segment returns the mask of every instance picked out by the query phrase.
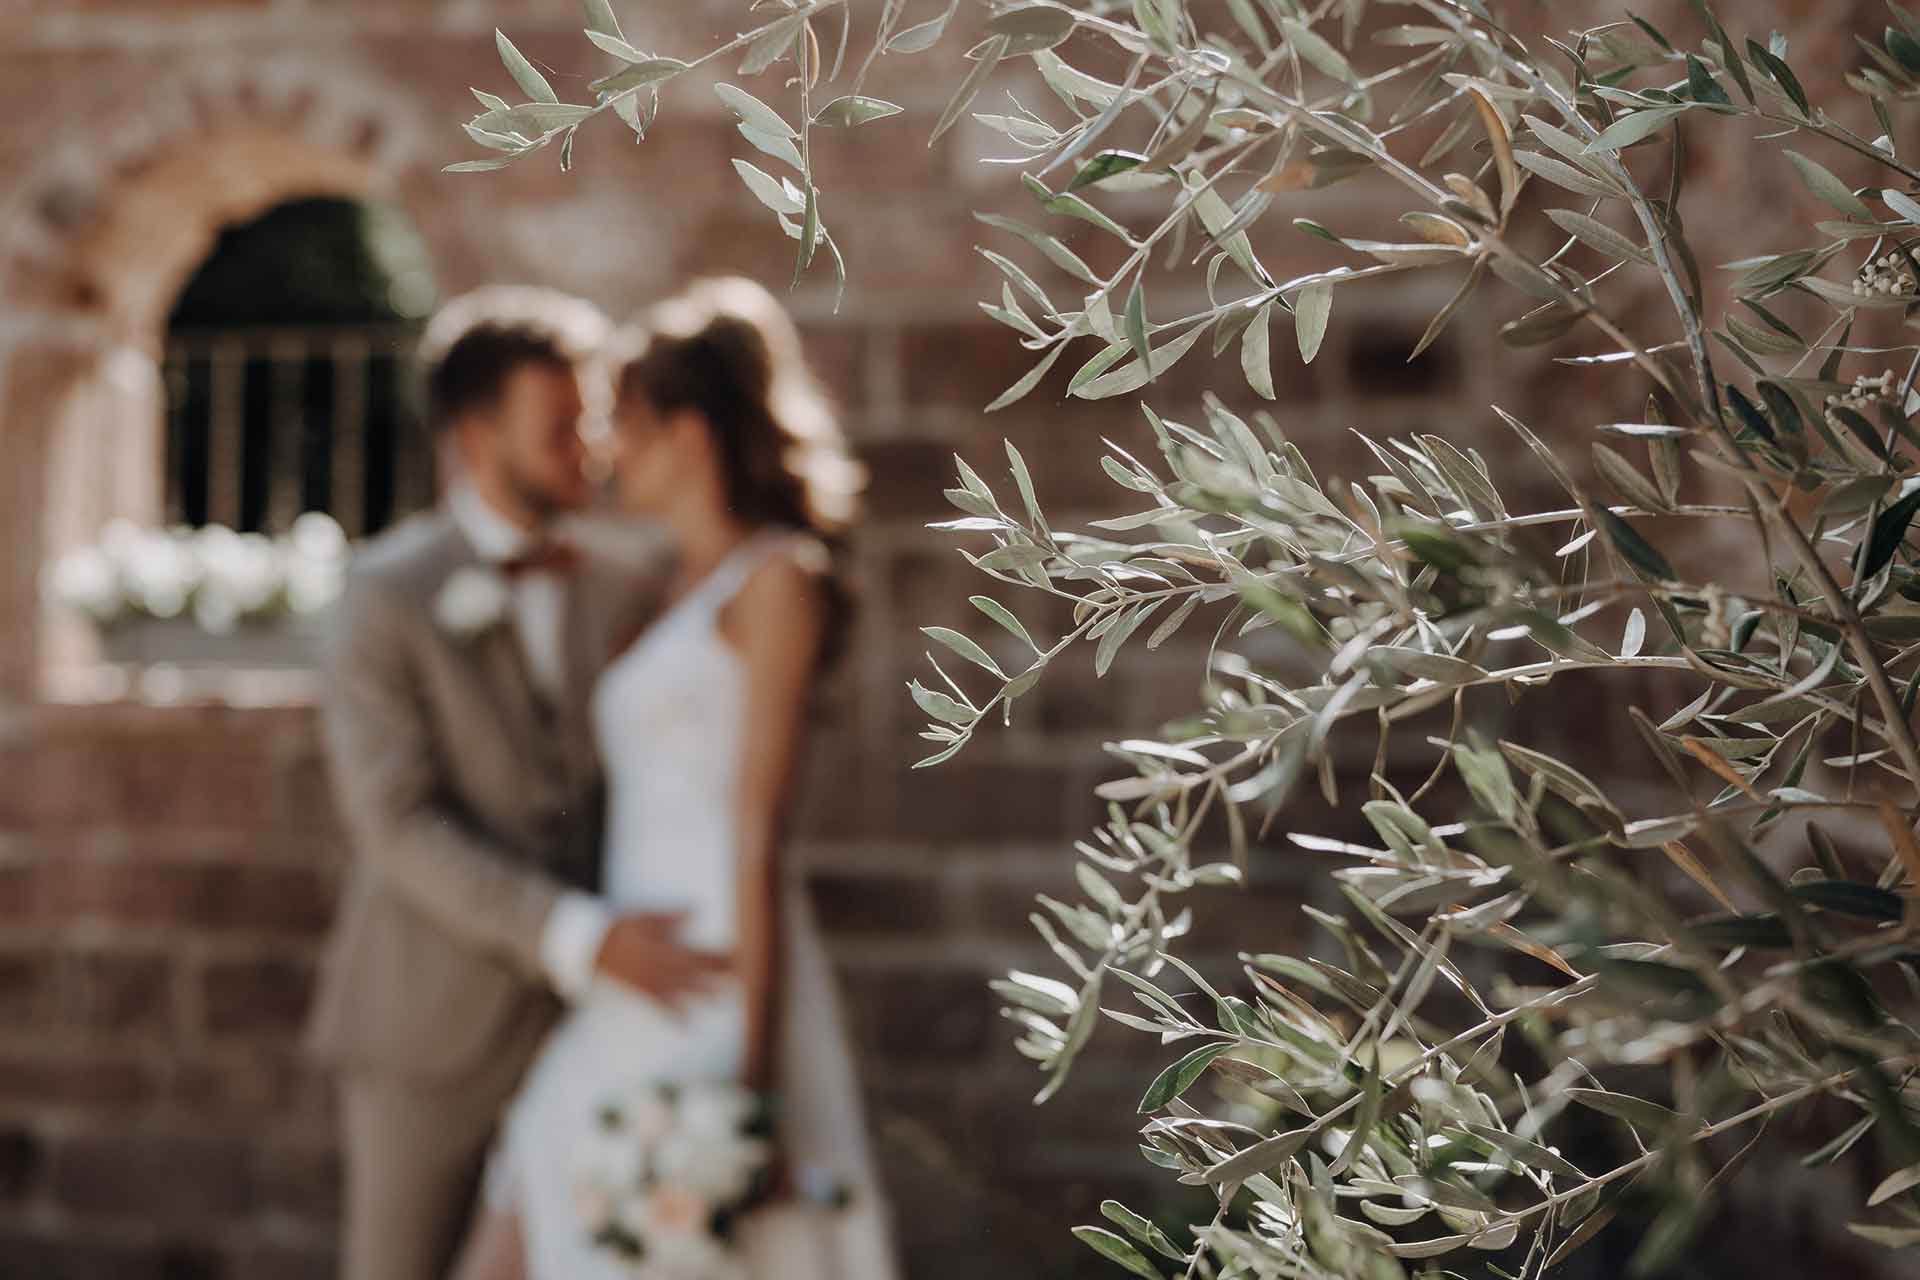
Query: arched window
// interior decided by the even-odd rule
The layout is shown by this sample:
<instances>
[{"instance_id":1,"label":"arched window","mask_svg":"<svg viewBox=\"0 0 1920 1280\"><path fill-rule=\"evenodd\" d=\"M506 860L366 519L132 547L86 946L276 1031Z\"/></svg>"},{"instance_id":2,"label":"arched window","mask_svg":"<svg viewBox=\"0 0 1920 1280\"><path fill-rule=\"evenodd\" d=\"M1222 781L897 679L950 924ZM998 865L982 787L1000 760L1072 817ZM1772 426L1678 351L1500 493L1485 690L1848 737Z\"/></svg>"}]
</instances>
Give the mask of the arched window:
<instances>
[{"instance_id":1,"label":"arched window","mask_svg":"<svg viewBox=\"0 0 1920 1280\"><path fill-rule=\"evenodd\" d=\"M210 256L183 289L169 320L163 369L166 401L165 510L170 523L282 534L302 511L325 511L353 535L371 533L433 499L433 456L420 421L409 364L418 324L433 306L435 290L425 245L404 214L389 205L330 198L283 203L253 221L225 228Z\"/></svg>"}]
</instances>

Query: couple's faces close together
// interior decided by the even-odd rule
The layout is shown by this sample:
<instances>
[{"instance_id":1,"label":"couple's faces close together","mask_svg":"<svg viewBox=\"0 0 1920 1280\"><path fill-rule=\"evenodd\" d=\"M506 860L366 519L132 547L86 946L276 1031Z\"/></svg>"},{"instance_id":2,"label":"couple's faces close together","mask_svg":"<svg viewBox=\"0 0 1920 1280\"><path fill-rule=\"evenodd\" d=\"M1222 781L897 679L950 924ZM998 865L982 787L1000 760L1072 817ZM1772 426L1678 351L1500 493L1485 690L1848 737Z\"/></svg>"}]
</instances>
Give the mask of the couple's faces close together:
<instances>
[{"instance_id":1,"label":"couple's faces close together","mask_svg":"<svg viewBox=\"0 0 1920 1280\"><path fill-rule=\"evenodd\" d=\"M592 501L599 476L610 472L613 496L620 507L635 514L658 515L671 503L677 477L684 479L695 452L705 444L703 425L693 413L659 414L640 397L623 397L614 407L611 432L599 441L588 440L587 407L580 370L560 364L525 363L506 376L497 404L473 416L462 433L469 465L492 472L527 510L544 518L586 507Z\"/></svg>"}]
</instances>

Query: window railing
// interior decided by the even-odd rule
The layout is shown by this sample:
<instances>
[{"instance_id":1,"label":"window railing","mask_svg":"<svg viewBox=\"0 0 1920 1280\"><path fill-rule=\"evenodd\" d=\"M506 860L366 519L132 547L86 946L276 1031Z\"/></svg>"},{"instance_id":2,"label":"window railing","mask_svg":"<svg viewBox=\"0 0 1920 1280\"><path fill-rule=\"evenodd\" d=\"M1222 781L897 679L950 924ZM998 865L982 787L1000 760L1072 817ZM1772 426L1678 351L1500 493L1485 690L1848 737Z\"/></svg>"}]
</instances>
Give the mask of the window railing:
<instances>
[{"instance_id":1,"label":"window railing","mask_svg":"<svg viewBox=\"0 0 1920 1280\"><path fill-rule=\"evenodd\" d=\"M190 525L222 524L242 531L283 532L302 511L326 511L354 537L376 532L400 516L431 503L434 489L433 451L422 425L411 366L417 331L404 328L341 327L275 328L177 330L169 335L164 369L167 403L166 497L169 520Z\"/></svg>"}]
</instances>

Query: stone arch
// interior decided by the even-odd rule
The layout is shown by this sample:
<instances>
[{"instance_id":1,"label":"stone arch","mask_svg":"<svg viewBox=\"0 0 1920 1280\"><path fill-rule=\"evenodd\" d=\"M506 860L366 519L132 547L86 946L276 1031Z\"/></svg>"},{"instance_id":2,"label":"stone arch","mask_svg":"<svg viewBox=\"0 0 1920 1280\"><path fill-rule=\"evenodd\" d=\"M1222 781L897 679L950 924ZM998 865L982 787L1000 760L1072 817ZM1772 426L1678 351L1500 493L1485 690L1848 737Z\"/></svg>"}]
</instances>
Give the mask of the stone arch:
<instances>
[{"instance_id":1,"label":"stone arch","mask_svg":"<svg viewBox=\"0 0 1920 1280\"><path fill-rule=\"evenodd\" d=\"M90 150L52 148L52 157L0 223L10 228L0 251L0 332L0 437L9 443L0 522L10 554L0 576L0 700L29 700L46 694L49 671L84 660L89 648L83 628L47 614L38 604L39 567L50 557L92 537L114 515L149 521L160 516L163 389L158 376L166 320L174 299L225 228L287 201L314 196L393 197L412 167L419 130L412 104L365 82L354 68L266 63L227 75L215 70L144 101L119 130L93 122L76 132Z\"/></svg>"}]
</instances>

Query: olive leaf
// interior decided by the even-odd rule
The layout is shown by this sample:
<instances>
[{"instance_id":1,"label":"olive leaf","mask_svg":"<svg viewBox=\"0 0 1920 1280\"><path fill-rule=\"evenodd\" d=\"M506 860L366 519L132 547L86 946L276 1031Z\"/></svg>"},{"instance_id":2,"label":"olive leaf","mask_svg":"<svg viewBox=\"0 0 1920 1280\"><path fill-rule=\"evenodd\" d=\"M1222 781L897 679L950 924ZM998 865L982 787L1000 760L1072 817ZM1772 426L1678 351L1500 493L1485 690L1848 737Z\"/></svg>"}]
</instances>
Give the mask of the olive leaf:
<instances>
[{"instance_id":1,"label":"olive leaf","mask_svg":"<svg viewBox=\"0 0 1920 1280\"><path fill-rule=\"evenodd\" d=\"M1856 578L1862 580L1871 579L1891 561L1903 542L1916 511L1920 511L1920 487L1884 510L1874 521L1869 537L1861 543L1862 554L1856 570Z\"/></svg>"},{"instance_id":2,"label":"olive leaf","mask_svg":"<svg viewBox=\"0 0 1920 1280\"><path fill-rule=\"evenodd\" d=\"M1804 183L1813 194L1844 214L1864 220L1873 220L1871 210L1853 191L1822 165L1795 151L1787 150L1783 154L1796 170Z\"/></svg>"},{"instance_id":3,"label":"olive leaf","mask_svg":"<svg viewBox=\"0 0 1920 1280\"><path fill-rule=\"evenodd\" d=\"M501 30L495 29L496 48L503 63L516 83L534 102L552 104L559 102L559 98L544 75L538 71Z\"/></svg>"},{"instance_id":4,"label":"olive leaf","mask_svg":"<svg viewBox=\"0 0 1920 1280\"><path fill-rule=\"evenodd\" d=\"M1647 139L1685 112L1686 107L1651 107L1623 115L1584 148L1586 154L1621 150Z\"/></svg>"},{"instance_id":5,"label":"olive leaf","mask_svg":"<svg viewBox=\"0 0 1920 1280\"><path fill-rule=\"evenodd\" d=\"M1073 1229L1074 1236L1109 1260L1118 1264L1128 1271L1147 1280L1161 1280L1161 1273L1151 1262L1123 1237L1102 1228L1090 1226L1080 1226Z\"/></svg>"},{"instance_id":6,"label":"olive leaf","mask_svg":"<svg viewBox=\"0 0 1920 1280\"><path fill-rule=\"evenodd\" d=\"M833 100L821 108L814 116L814 124L830 127L853 127L899 114L903 111L902 107L881 99L858 95L848 95Z\"/></svg>"},{"instance_id":7,"label":"olive leaf","mask_svg":"<svg viewBox=\"0 0 1920 1280\"><path fill-rule=\"evenodd\" d=\"M1301 291L1294 304L1294 316L1297 342L1303 362L1310 365L1318 353L1324 340L1333 302L1332 286L1324 284L1314 284Z\"/></svg>"},{"instance_id":8,"label":"olive leaf","mask_svg":"<svg viewBox=\"0 0 1920 1280\"><path fill-rule=\"evenodd\" d=\"M1213 1061L1233 1047L1231 1041L1205 1045L1188 1053L1169 1066L1153 1081L1142 1098L1137 1109L1142 1114L1158 1111L1177 1098L1181 1097L1199 1078Z\"/></svg>"}]
</instances>

